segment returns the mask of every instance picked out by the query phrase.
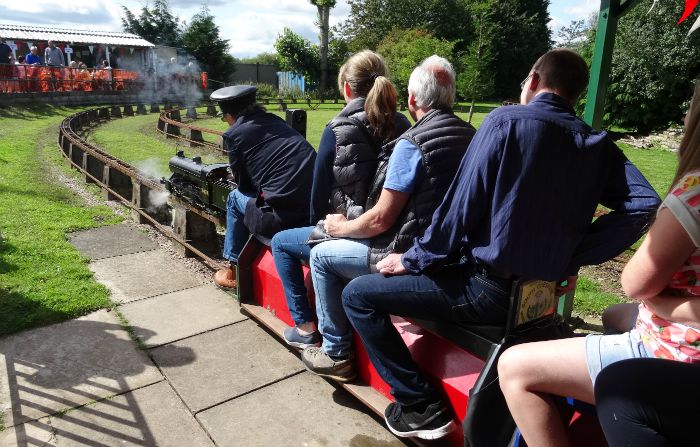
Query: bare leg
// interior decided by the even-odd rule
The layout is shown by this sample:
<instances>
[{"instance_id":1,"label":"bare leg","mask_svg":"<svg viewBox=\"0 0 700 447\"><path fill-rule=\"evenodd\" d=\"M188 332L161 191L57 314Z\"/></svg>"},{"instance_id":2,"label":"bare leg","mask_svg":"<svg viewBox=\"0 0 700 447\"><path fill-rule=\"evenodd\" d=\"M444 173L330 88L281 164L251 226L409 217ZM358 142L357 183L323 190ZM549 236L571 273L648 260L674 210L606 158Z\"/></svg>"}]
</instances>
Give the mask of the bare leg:
<instances>
[{"instance_id":1,"label":"bare leg","mask_svg":"<svg viewBox=\"0 0 700 447\"><path fill-rule=\"evenodd\" d=\"M521 344L508 349L499 360L498 368L500 384L512 415L524 438L530 447L561 447L570 445L564 425L559 413L550 395L573 397L578 400L593 403L594 399L593 388L587 369L584 338L571 338L567 339Z\"/></svg>"}]
</instances>

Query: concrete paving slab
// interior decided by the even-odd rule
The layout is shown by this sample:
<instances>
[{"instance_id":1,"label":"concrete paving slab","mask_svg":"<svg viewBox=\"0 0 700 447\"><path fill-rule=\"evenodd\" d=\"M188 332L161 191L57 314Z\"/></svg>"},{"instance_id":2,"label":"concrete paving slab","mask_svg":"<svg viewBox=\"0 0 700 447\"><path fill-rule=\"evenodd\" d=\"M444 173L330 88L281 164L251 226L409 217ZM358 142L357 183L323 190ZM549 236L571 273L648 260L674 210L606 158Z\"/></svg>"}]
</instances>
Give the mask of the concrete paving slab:
<instances>
[{"instance_id":1,"label":"concrete paving slab","mask_svg":"<svg viewBox=\"0 0 700 447\"><path fill-rule=\"evenodd\" d=\"M133 225L125 224L117 224L68 234L69 241L84 255L93 260L118 256L157 249L159 245L152 240L143 232Z\"/></svg>"},{"instance_id":2,"label":"concrete paving slab","mask_svg":"<svg viewBox=\"0 0 700 447\"><path fill-rule=\"evenodd\" d=\"M196 412L301 371L303 366L296 356L290 352L272 337L251 321L244 321L239 323L151 350L151 355L190 409ZM190 350L196 357L195 362L189 363L180 360L182 350Z\"/></svg>"},{"instance_id":3,"label":"concrete paving slab","mask_svg":"<svg viewBox=\"0 0 700 447\"><path fill-rule=\"evenodd\" d=\"M71 411L58 417L52 417L51 422L59 447L76 446L174 446L201 447L214 445L201 427L165 381L97 403Z\"/></svg>"},{"instance_id":4,"label":"concrete paving slab","mask_svg":"<svg viewBox=\"0 0 700 447\"><path fill-rule=\"evenodd\" d=\"M122 303L181 290L201 285L202 281L164 251L158 250L149 251L98 260L91 262L89 267L94 273L97 280L107 286L112 293L112 301Z\"/></svg>"},{"instance_id":5,"label":"concrete paving slab","mask_svg":"<svg viewBox=\"0 0 700 447\"><path fill-rule=\"evenodd\" d=\"M134 332L146 346L152 347L164 344L246 319L241 313L238 302L212 284L201 286L121 305L120 311L135 328Z\"/></svg>"},{"instance_id":6,"label":"concrete paving slab","mask_svg":"<svg viewBox=\"0 0 700 447\"><path fill-rule=\"evenodd\" d=\"M74 320L23 332L0 339L0 403L5 426L8 427L48 415L163 380L162 376L144 352L140 350L119 323L113 312L102 310ZM180 355L180 361L186 361L186 355Z\"/></svg>"},{"instance_id":7,"label":"concrete paving slab","mask_svg":"<svg viewBox=\"0 0 700 447\"><path fill-rule=\"evenodd\" d=\"M366 446L387 447L402 446L406 445L395 437L379 422L367 413L367 409L342 388L337 388L315 375L305 372L199 413L197 417L218 445L274 446L322 446L327 447Z\"/></svg>"},{"instance_id":8,"label":"concrete paving slab","mask_svg":"<svg viewBox=\"0 0 700 447\"><path fill-rule=\"evenodd\" d=\"M6 429L0 433L0 447L25 447L29 446L36 447L58 447L49 422L49 418L43 418L39 420L30 422Z\"/></svg>"}]
</instances>

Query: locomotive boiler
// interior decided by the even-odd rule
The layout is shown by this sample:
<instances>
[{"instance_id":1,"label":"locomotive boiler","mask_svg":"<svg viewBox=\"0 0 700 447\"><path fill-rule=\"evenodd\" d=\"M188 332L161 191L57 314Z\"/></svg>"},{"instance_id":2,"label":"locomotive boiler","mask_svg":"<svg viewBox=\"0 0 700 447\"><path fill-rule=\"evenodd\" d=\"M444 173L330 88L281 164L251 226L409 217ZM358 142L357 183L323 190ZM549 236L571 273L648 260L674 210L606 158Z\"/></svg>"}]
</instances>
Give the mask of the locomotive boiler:
<instances>
[{"instance_id":1,"label":"locomotive boiler","mask_svg":"<svg viewBox=\"0 0 700 447\"><path fill-rule=\"evenodd\" d=\"M203 164L201 158L197 156L190 159L184 156L184 151L178 151L176 155L169 160L169 167L172 174L168 179L164 178L160 181L165 185L167 190L176 197L189 203L209 213L220 217L226 214L226 203L229 193L238 186L233 180L228 163Z\"/></svg>"}]
</instances>

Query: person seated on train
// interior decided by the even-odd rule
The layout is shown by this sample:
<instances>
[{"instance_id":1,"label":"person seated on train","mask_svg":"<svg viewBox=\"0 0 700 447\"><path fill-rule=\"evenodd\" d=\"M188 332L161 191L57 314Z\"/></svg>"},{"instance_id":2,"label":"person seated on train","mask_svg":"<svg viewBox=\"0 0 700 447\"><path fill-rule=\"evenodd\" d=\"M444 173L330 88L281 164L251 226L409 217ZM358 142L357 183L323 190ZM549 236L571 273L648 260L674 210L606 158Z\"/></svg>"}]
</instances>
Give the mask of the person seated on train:
<instances>
[{"instance_id":1,"label":"person seated on train","mask_svg":"<svg viewBox=\"0 0 700 447\"><path fill-rule=\"evenodd\" d=\"M700 363L692 363L677 362L654 358L636 358L622 360L603 368L596 379L594 390L597 415L609 447L643 446L648 447L668 447L672 446L689 447L697 445L697 411L688 411L695 403L700 402L700 386L669 386L669 384L693 384L700 375Z\"/></svg>"},{"instance_id":2,"label":"person seated on train","mask_svg":"<svg viewBox=\"0 0 700 447\"><path fill-rule=\"evenodd\" d=\"M211 95L211 99L218 102L222 113L222 117L230 126L222 137L228 156L231 170L238 187L229 194L227 202L227 218L223 257L230 262L229 267L216 272L214 280L219 287L229 289L236 288L236 266L239 255L251 232L261 237L269 239L280 230L308 225L309 221L308 205L311 194L312 179L316 152L301 134L289 126L280 118L268 112L256 102L256 88L252 86L231 86L216 90Z\"/></svg>"},{"instance_id":3,"label":"person seated on train","mask_svg":"<svg viewBox=\"0 0 700 447\"><path fill-rule=\"evenodd\" d=\"M455 97L455 72L450 62L440 56L431 56L423 61L411 74L408 87L408 111L416 122L391 145L385 146L366 204L368 211L351 221L342 214L328 214L324 221L324 228L329 235L338 239L323 242L312 248L310 255L311 272L317 304L316 308L323 346L306 348L301 355L305 367L311 372L340 381L351 381L356 375L352 350L352 330L342 307L341 293L348 280L377 271L375 265L392 251L402 251L409 247L413 238L421 235L428 226L433 212L444 195L475 132L474 128L451 112Z\"/></svg>"},{"instance_id":4,"label":"person seated on train","mask_svg":"<svg viewBox=\"0 0 700 447\"><path fill-rule=\"evenodd\" d=\"M319 222L329 213L333 212L356 217L364 212L368 192L376 170L380 148L400 135L411 126L408 120L396 107L397 93L387 74L386 63L380 55L366 49L350 57L339 70L338 87L347 104L340 113L327 124L322 135L315 164L310 209L311 223ZM283 284L286 301L295 326L284 331L284 338L288 345L303 348L320 345L320 338L315 321L316 316L308 301L301 265L302 261L309 262L310 246L307 242L315 227L309 226L282 231L273 237L271 246L276 268Z\"/></svg>"},{"instance_id":5,"label":"person seated on train","mask_svg":"<svg viewBox=\"0 0 700 447\"><path fill-rule=\"evenodd\" d=\"M432 439L447 435L454 427L452 410L436 387L421 373L389 316L449 321L460 324L505 324L513 280L517 277L561 282L560 295L574 286L579 266L607 261L639 238L660 201L652 187L604 132L595 131L576 116L573 106L588 83L588 69L584 60L573 51L557 49L540 56L521 85L521 105L504 106L491 112L477 131L452 183L432 218L431 226L405 250L396 250L377 265L380 273L353 279L343 291L343 306L379 374L389 384L396 401L385 409L385 422L396 436ZM613 210L593 222L594 212L599 202Z\"/></svg>"},{"instance_id":6,"label":"person seated on train","mask_svg":"<svg viewBox=\"0 0 700 447\"><path fill-rule=\"evenodd\" d=\"M610 335L591 334L585 337L524 344L508 349L501 358L499 364L500 383L512 414L528 445L570 445L564 426L555 409L551 395L571 397L584 402L595 403L594 388L601 370L620 360L635 358L657 358L686 363L700 363L700 284L697 279L700 272L700 148L700 83L698 81L685 123L686 131L678 150L679 161L675 176L668 194L658 210L655 220L642 244L623 269L621 283L627 296L640 302L634 327L622 334ZM693 439L672 445L695 445L694 432ZM630 445L670 445L659 443L639 443L630 441Z\"/></svg>"}]
</instances>

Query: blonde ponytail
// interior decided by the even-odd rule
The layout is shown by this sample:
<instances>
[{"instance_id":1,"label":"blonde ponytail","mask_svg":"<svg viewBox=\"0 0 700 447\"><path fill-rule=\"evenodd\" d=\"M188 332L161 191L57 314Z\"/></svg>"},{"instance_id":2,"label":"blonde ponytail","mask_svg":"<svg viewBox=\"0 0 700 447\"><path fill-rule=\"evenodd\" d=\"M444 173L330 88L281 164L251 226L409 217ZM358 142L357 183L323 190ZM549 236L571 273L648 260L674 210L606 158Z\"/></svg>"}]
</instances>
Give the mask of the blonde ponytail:
<instances>
[{"instance_id":1,"label":"blonde ponytail","mask_svg":"<svg viewBox=\"0 0 700 447\"><path fill-rule=\"evenodd\" d=\"M365 110L369 122L374 131L375 136L380 137L383 142L394 138L394 122L396 110L397 91L387 76L387 70L385 62L379 54L369 50L363 50L351 56L339 70L338 79L339 90L343 92L344 84L347 82L354 93L359 96L365 97Z\"/></svg>"}]
</instances>

